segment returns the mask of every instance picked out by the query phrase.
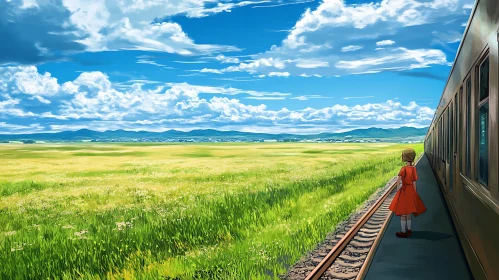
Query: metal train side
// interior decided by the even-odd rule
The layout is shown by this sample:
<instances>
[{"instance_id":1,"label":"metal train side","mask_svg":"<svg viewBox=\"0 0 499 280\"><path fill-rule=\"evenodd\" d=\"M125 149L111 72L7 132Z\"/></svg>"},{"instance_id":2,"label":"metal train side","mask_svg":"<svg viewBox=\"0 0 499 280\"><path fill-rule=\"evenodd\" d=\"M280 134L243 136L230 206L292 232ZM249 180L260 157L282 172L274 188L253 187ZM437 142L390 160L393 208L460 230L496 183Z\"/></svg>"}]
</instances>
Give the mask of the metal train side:
<instances>
[{"instance_id":1,"label":"metal train side","mask_svg":"<svg viewBox=\"0 0 499 280\"><path fill-rule=\"evenodd\" d=\"M499 279L499 169L499 130L498 126L499 110L498 96L499 78L498 42L499 38L499 0L477 0L464 35L439 105L425 140L425 152L429 159L443 193L473 275L477 279Z\"/></svg>"}]
</instances>

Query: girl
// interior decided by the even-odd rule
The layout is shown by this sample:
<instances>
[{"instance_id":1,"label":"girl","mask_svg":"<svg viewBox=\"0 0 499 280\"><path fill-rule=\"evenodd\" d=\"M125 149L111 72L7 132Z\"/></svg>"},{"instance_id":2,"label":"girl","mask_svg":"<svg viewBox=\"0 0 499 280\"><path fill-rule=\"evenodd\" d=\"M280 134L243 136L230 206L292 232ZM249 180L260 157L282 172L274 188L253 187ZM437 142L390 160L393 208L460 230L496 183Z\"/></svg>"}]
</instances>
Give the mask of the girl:
<instances>
[{"instance_id":1,"label":"girl","mask_svg":"<svg viewBox=\"0 0 499 280\"><path fill-rule=\"evenodd\" d=\"M416 191L416 182L418 179L416 168L413 164L416 154L413 149L407 148L402 153L402 161L406 161L406 166L402 167L398 175L397 186L397 192L389 208L392 211L398 216L401 216L401 222L402 232L396 232L397 237L405 238L412 235L411 226L411 213L416 217L425 212L426 208ZM407 227L407 233L406 230L406 225Z\"/></svg>"}]
</instances>

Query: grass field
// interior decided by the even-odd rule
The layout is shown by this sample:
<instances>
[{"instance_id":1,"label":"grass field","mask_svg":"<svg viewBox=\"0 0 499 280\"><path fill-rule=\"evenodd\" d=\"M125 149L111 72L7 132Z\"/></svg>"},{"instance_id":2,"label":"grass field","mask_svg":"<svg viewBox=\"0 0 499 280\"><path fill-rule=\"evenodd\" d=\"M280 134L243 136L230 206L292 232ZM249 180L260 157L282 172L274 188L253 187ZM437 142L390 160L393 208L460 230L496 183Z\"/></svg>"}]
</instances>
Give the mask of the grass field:
<instances>
[{"instance_id":1,"label":"grass field","mask_svg":"<svg viewBox=\"0 0 499 280\"><path fill-rule=\"evenodd\" d=\"M0 279L271 279L275 279L316 244L354 209L398 172L401 166L401 151L408 145L394 144L333 144L299 143L156 145L83 143L66 145L46 144L38 145L0 144L0 265ZM422 144L410 144L420 154L423 149Z\"/></svg>"}]
</instances>

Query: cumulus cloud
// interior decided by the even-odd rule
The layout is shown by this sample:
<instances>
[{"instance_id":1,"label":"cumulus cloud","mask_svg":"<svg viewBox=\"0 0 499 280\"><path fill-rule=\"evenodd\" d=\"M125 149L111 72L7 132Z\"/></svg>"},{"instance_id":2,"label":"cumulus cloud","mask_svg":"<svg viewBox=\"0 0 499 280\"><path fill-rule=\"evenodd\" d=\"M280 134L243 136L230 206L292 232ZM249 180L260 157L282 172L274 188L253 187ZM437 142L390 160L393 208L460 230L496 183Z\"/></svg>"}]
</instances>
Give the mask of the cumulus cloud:
<instances>
[{"instance_id":1,"label":"cumulus cloud","mask_svg":"<svg viewBox=\"0 0 499 280\"><path fill-rule=\"evenodd\" d=\"M274 0L249 0L245 1L235 0L226 1L210 0L176 0L168 1L116 0L10 0L0 2L0 37L9 44L0 44L0 63L12 62L17 63L31 64L50 60L61 59L73 52L115 50L133 50L156 51L185 55L206 54L221 52L237 51L241 50L234 46L206 44L197 44L186 34L178 23L168 20L171 16L182 15L189 17L203 17L223 12L228 12L236 8L261 4L271 4Z\"/></svg>"},{"instance_id":2,"label":"cumulus cloud","mask_svg":"<svg viewBox=\"0 0 499 280\"><path fill-rule=\"evenodd\" d=\"M0 67L0 81L1 79L0 88L1 92L9 93L14 95L23 94L27 94L35 96L51 96L56 94L59 90L60 86L56 78L52 77L50 73L40 74L35 66L28 67Z\"/></svg>"},{"instance_id":3,"label":"cumulus cloud","mask_svg":"<svg viewBox=\"0 0 499 280\"><path fill-rule=\"evenodd\" d=\"M231 46L224 46L204 44L197 44L184 32L179 24L174 22L159 22L155 23L141 22L134 22L126 17L115 22L103 24L102 26L94 27L85 31L89 37L79 41L87 46L87 50L92 51L115 50L130 50L157 51L185 55L203 54L224 51L239 51L239 48ZM92 19L85 19L86 22Z\"/></svg>"},{"instance_id":4,"label":"cumulus cloud","mask_svg":"<svg viewBox=\"0 0 499 280\"><path fill-rule=\"evenodd\" d=\"M303 74L311 75L331 76L367 73L375 73L383 71L402 71L439 65L449 65L450 62L441 48L447 49L441 45L437 46L433 41L437 39L443 39L443 44L449 44L457 41L457 34L462 33L462 27L460 23L467 20L469 11L463 10L463 6L471 4L474 0L382 0L375 2L359 4L351 4L342 0L324 0L314 9L308 8L299 19L279 46L274 45L268 51L254 56L251 62L243 61L238 65L231 66L219 70L223 72L243 71L253 74L263 74L267 75L271 72L285 72L298 76L303 73L302 64L296 61L317 61L327 66L310 68ZM437 24L445 20L445 25ZM411 38L406 38L410 32Z\"/></svg>"},{"instance_id":5,"label":"cumulus cloud","mask_svg":"<svg viewBox=\"0 0 499 280\"><path fill-rule=\"evenodd\" d=\"M327 130L335 130L346 127L377 126L400 126L405 125L424 126L430 123L434 113L433 109L412 102L405 104L389 100L384 102L370 103L351 106L336 104L321 108L311 108L292 110L286 108L270 109L265 104L253 105L246 104L240 99L269 100L281 100L286 97L301 100L326 97L318 95L293 96L289 93L253 91L229 87L216 87L193 85L186 83L176 83L156 84L146 88L140 83L135 83L126 88L119 88L102 72L83 72L76 79L61 84L48 73L40 74L35 67L5 67L0 77L0 112L3 122L2 129L14 132L17 121L22 120L38 126L32 127L31 131L46 130L61 130L77 127L115 129L119 128L128 129L164 130L168 128L196 128L241 129L253 126L257 132L273 126L275 132L298 132L317 132ZM46 79L53 84L49 87L39 87L37 81ZM28 127L19 127L23 129L31 129ZM32 98L39 95L40 99ZM32 105L29 101L38 103Z\"/></svg>"}]
</instances>

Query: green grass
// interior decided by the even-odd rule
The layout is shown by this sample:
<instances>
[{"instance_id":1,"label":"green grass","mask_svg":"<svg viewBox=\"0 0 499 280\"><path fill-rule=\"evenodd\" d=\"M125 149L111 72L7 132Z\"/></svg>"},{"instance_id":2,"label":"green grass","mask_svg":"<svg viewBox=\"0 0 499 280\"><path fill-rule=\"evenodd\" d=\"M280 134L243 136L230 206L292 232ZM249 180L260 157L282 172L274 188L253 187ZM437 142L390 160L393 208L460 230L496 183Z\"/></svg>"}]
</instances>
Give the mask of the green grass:
<instances>
[{"instance_id":1,"label":"green grass","mask_svg":"<svg viewBox=\"0 0 499 280\"><path fill-rule=\"evenodd\" d=\"M105 153L85 152L80 152L78 153L74 153L71 155L75 156L79 156L86 157L90 156L109 157L114 157L133 156L145 156L149 154L146 152L109 152Z\"/></svg>"},{"instance_id":2,"label":"green grass","mask_svg":"<svg viewBox=\"0 0 499 280\"><path fill-rule=\"evenodd\" d=\"M401 166L400 153L407 145L391 144L283 144L279 143L214 145L173 145L87 144L80 145L0 145L0 153L18 154L19 158L5 159L0 164L0 214L0 279L275 279L319 242L366 199L397 173ZM27 155L52 153L55 158L41 159ZM422 144L412 145L418 153L422 153Z\"/></svg>"}]
</instances>

